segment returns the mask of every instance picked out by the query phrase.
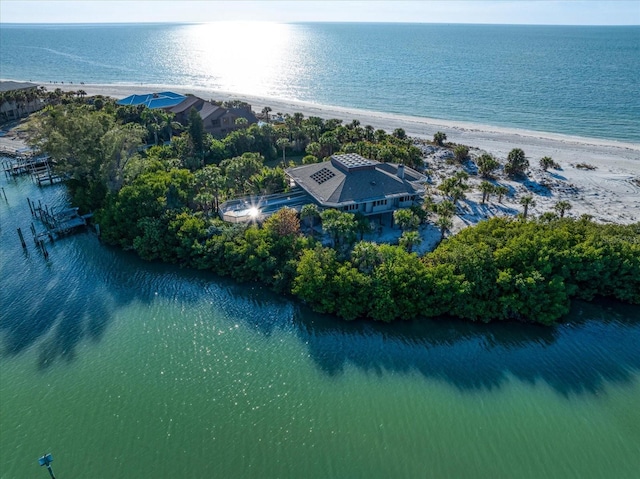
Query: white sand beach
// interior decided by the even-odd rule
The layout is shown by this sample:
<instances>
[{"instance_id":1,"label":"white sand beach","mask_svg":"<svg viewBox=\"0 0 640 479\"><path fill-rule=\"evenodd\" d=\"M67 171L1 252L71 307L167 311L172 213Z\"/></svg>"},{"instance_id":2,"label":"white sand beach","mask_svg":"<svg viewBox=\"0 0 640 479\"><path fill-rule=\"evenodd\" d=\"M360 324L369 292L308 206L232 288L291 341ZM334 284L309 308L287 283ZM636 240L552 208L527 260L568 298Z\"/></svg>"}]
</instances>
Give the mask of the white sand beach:
<instances>
[{"instance_id":1,"label":"white sand beach","mask_svg":"<svg viewBox=\"0 0 640 479\"><path fill-rule=\"evenodd\" d=\"M182 93L191 93L206 99L221 100L237 99L249 102L257 113L265 106L272 107L272 112L290 113L301 112L306 116L343 119L346 123L356 118L363 124L390 131L402 127L409 136L431 140L434 133L440 131L446 133L448 141L469 146L472 158L484 152L492 153L499 161L504 162L509 151L514 148L522 148L531 164L527 181L513 181L499 175L495 180L510 189L509 195L499 204L494 196L485 205L481 205L481 192L473 190L467 194L467 200L461 202L453 231L495 215L513 215L523 211L518 199L524 194L532 194L536 205L528 210L535 216L553 210L553 206L560 200L570 201L572 208L566 216L577 217L587 213L600 222L628 224L640 221L640 144L621 142L491 126L400 115L302 102L229 93L199 88L185 88L169 85L147 85L43 84L48 89L83 90L89 95L99 94L122 99L128 95L170 90ZM443 152L437 150L424 157L435 184L452 168L442 157ZM537 163L544 156L550 156L562 169L544 172ZM580 163L591 165L595 169L582 169L575 166ZM472 175L469 184L477 184L482 180ZM466 167L473 174L472 164Z\"/></svg>"}]
</instances>

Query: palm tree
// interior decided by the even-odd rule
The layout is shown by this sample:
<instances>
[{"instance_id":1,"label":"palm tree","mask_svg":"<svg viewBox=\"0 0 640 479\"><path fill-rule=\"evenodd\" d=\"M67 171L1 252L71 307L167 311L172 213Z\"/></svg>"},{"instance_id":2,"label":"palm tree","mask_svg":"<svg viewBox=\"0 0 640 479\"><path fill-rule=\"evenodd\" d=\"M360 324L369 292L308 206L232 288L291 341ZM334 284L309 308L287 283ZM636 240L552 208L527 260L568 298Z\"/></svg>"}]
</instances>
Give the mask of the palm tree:
<instances>
[{"instance_id":1,"label":"palm tree","mask_svg":"<svg viewBox=\"0 0 640 479\"><path fill-rule=\"evenodd\" d=\"M327 154L322 156L331 156L335 148L339 147L339 143L335 135L331 132L325 132L319 139L319 143L322 148L322 152Z\"/></svg>"},{"instance_id":2,"label":"palm tree","mask_svg":"<svg viewBox=\"0 0 640 479\"><path fill-rule=\"evenodd\" d=\"M550 157L548 156L544 156L546 157L541 158L539 162L540 165L543 170L547 172L548 168L553 168L555 164L554 160Z\"/></svg>"},{"instance_id":3,"label":"palm tree","mask_svg":"<svg viewBox=\"0 0 640 479\"><path fill-rule=\"evenodd\" d=\"M281 149L283 157L282 160L283 165L285 164L286 158L285 154L286 148L290 146L290 141L286 138L279 138L276 142L277 147Z\"/></svg>"},{"instance_id":4,"label":"palm tree","mask_svg":"<svg viewBox=\"0 0 640 479\"><path fill-rule=\"evenodd\" d=\"M303 113L299 112L295 112L292 117L294 124L298 127L300 127L304 117Z\"/></svg>"},{"instance_id":5,"label":"palm tree","mask_svg":"<svg viewBox=\"0 0 640 479\"><path fill-rule=\"evenodd\" d=\"M562 200L564 201L558 201L554 206L555 211L559 214L561 218L563 218L565 213L565 211L571 210L572 206L570 202L566 201Z\"/></svg>"},{"instance_id":6,"label":"palm tree","mask_svg":"<svg viewBox=\"0 0 640 479\"><path fill-rule=\"evenodd\" d=\"M533 207L537 204L536 203L531 195L527 195L520 198L520 204L523 205L524 209L523 214L523 218L525 219L527 218L528 210L529 206Z\"/></svg>"},{"instance_id":7,"label":"palm tree","mask_svg":"<svg viewBox=\"0 0 640 479\"><path fill-rule=\"evenodd\" d=\"M361 273L369 275L373 272L375 268L383 262L383 259L381 255L377 244L366 241L361 241L355 245L351 255L351 262Z\"/></svg>"},{"instance_id":8,"label":"palm tree","mask_svg":"<svg viewBox=\"0 0 640 479\"><path fill-rule=\"evenodd\" d=\"M416 230L420 224L420 220L418 216L409 209L397 209L393 214L393 218L395 223L400 227L403 232Z\"/></svg>"},{"instance_id":9,"label":"palm tree","mask_svg":"<svg viewBox=\"0 0 640 479\"><path fill-rule=\"evenodd\" d=\"M273 111L272 110L272 108L268 106L265 106L262 110L262 115L263 115L266 122L269 122L269 112Z\"/></svg>"},{"instance_id":10,"label":"palm tree","mask_svg":"<svg viewBox=\"0 0 640 479\"><path fill-rule=\"evenodd\" d=\"M311 203L305 205L301 208L300 215L301 220L309 220L309 230L310 234L313 234L313 230L315 221L315 219L320 217L320 214L318 208L315 204Z\"/></svg>"},{"instance_id":11,"label":"palm tree","mask_svg":"<svg viewBox=\"0 0 640 479\"><path fill-rule=\"evenodd\" d=\"M444 239L445 233L451 229L453 225L453 222L450 216L439 216L435 223L436 226L440 229L441 235L441 239Z\"/></svg>"},{"instance_id":12,"label":"palm tree","mask_svg":"<svg viewBox=\"0 0 640 479\"><path fill-rule=\"evenodd\" d=\"M509 190L508 188L502 185L497 185L499 186L495 187L495 192L498 196L498 202L501 203L504 195L508 194Z\"/></svg>"},{"instance_id":13,"label":"palm tree","mask_svg":"<svg viewBox=\"0 0 640 479\"><path fill-rule=\"evenodd\" d=\"M457 145L454 149L454 155L455 159L458 163L462 163L468 156L469 152L469 148L465 145Z\"/></svg>"},{"instance_id":14,"label":"palm tree","mask_svg":"<svg viewBox=\"0 0 640 479\"><path fill-rule=\"evenodd\" d=\"M404 129L400 128L396 128L393 132L392 135L396 138L401 139L405 139L406 137L406 133Z\"/></svg>"},{"instance_id":15,"label":"palm tree","mask_svg":"<svg viewBox=\"0 0 640 479\"><path fill-rule=\"evenodd\" d=\"M484 181L480 184L479 188L482 193L482 204L485 204L485 201L489 199L490 195L490 194L494 193L496 189L493 184L490 183L486 181Z\"/></svg>"},{"instance_id":16,"label":"palm tree","mask_svg":"<svg viewBox=\"0 0 640 479\"><path fill-rule=\"evenodd\" d=\"M456 212L456 208L454 203L448 200L446 200L439 203L436 207L436 211L439 216L447 216L451 218Z\"/></svg>"},{"instance_id":17,"label":"palm tree","mask_svg":"<svg viewBox=\"0 0 640 479\"><path fill-rule=\"evenodd\" d=\"M446 141L447 137L445 133L439 131L435 133L433 138L433 142L438 145L441 146L443 145L444 141Z\"/></svg>"},{"instance_id":18,"label":"palm tree","mask_svg":"<svg viewBox=\"0 0 640 479\"><path fill-rule=\"evenodd\" d=\"M376 143L380 143L384 141L387 137L387 134L385 130L381 129L378 129L374 131L374 140Z\"/></svg>"},{"instance_id":19,"label":"palm tree","mask_svg":"<svg viewBox=\"0 0 640 479\"><path fill-rule=\"evenodd\" d=\"M500 165L498 161L494 159L494 157L487 153L483 153L476 161L477 166L479 174L483 177L489 177L493 171L497 169Z\"/></svg>"},{"instance_id":20,"label":"palm tree","mask_svg":"<svg viewBox=\"0 0 640 479\"><path fill-rule=\"evenodd\" d=\"M524 174L526 170L529 166L529 163L525 156L525 154L523 150L519 148L513 148L508 155L507 162L504 167L504 170L507 175L512 177Z\"/></svg>"},{"instance_id":21,"label":"palm tree","mask_svg":"<svg viewBox=\"0 0 640 479\"><path fill-rule=\"evenodd\" d=\"M417 231L405 231L402 235L399 240L399 244L407 250L407 252L411 253L414 246L416 246L422 242L422 239L420 235Z\"/></svg>"},{"instance_id":22,"label":"palm tree","mask_svg":"<svg viewBox=\"0 0 640 479\"><path fill-rule=\"evenodd\" d=\"M366 125L364 128L365 134L365 139L370 142L374 141L374 131L375 131L374 127L370 125Z\"/></svg>"}]
</instances>

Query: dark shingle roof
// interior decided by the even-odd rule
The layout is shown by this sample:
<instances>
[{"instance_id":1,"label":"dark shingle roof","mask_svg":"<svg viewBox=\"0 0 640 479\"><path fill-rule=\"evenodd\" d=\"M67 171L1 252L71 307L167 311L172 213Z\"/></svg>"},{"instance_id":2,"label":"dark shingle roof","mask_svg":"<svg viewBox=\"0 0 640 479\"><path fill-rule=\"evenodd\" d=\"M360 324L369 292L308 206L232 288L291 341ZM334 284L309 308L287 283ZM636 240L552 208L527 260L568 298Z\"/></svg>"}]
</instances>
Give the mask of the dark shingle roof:
<instances>
[{"instance_id":1,"label":"dark shingle roof","mask_svg":"<svg viewBox=\"0 0 640 479\"><path fill-rule=\"evenodd\" d=\"M18 90L37 88L38 84L27 82L4 81L0 81L0 92L4 92Z\"/></svg>"},{"instance_id":2,"label":"dark shingle roof","mask_svg":"<svg viewBox=\"0 0 640 479\"><path fill-rule=\"evenodd\" d=\"M286 169L287 173L294 181L311 195L321 204L325 206L337 206L343 204L360 203L373 200L406 195L412 195L424 191L422 184L424 176L409 168L404 167L404 179L398 176L398 164L382 163L361 157L353 158L360 155L350 155L350 160L338 155L334 155L330 161ZM345 161L355 167L350 169L344 169Z\"/></svg>"},{"instance_id":3,"label":"dark shingle roof","mask_svg":"<svg viewBox=\"0 0 640 479\"><path fill-rule=\"evenodd\" d=\"M176 114L184 112L190 109L195 106L200 102L205 101L195 96L187 96L184 100L169 109L169 111Z\"/></svg>"}]
</instances>

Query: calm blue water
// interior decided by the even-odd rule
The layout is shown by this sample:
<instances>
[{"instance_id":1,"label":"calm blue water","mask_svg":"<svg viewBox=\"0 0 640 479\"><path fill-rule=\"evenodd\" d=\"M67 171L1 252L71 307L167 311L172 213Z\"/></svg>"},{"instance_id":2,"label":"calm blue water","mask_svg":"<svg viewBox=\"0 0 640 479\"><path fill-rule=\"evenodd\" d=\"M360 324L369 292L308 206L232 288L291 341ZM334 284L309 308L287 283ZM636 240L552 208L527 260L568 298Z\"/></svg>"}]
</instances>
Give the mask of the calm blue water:
<instances>
[{"instance_id":1,"label":"calm blue water","mask_svg":"<svg viewBox=\"0 0 640 479\"><path fill-rule=\"evenodd\" d=\"M2 59L0 77L12 79L96 83L162 84L205 87L233 92L290 99L442 119L464 121L634 142L640 141L640 27L599 27L379 24L281 24L221 23L196 25L1 25L0 34Z\"/></svg>"}]
</instances>

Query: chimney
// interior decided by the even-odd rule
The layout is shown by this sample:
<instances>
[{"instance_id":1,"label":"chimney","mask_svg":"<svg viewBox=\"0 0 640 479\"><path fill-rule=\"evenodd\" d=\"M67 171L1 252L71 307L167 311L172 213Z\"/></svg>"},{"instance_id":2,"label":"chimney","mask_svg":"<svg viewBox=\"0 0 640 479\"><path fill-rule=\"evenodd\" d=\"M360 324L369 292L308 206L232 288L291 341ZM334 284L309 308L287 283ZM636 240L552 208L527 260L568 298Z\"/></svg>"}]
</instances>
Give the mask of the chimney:
<instances>
[{"instance_id":1,"label":"chimney","mask_svg":"<svg viewBox=\"0 0 640 479\"><path fill-rule=\"evenodd\" d=\"M404 179L405 174L404 169L404 165L400 164L399 163L397 170L397 175L400 179Z\"/></svg>"}]
</instances>

